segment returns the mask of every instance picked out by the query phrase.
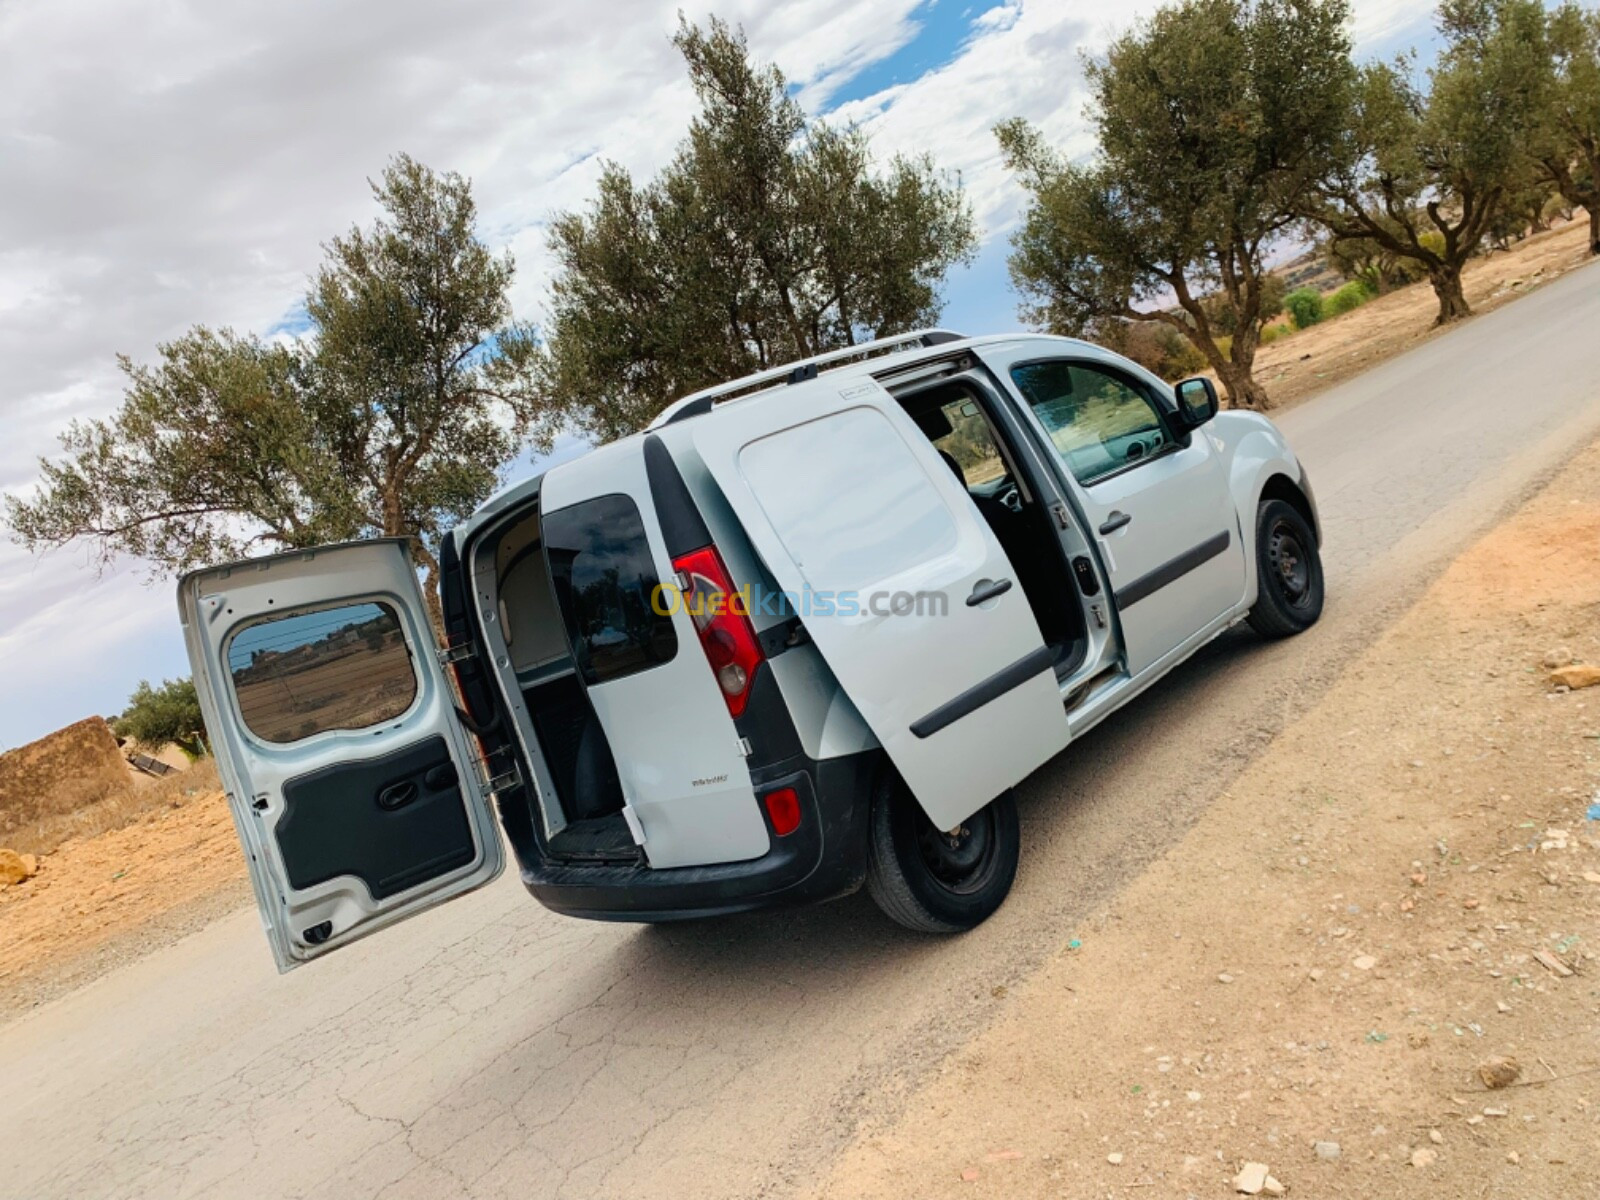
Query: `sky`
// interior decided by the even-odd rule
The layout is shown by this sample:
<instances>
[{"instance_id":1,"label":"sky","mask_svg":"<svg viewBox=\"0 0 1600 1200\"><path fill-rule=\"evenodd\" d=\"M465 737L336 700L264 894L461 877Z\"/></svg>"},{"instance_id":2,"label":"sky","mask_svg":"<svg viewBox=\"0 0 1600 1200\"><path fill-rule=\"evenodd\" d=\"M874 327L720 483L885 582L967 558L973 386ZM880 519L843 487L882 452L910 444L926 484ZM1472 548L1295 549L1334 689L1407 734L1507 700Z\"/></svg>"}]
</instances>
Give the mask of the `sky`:
<instances>
[{"instance_id":1,"label":"sky","mask_svg":"<svg viewBox=\"0 0 1600 1200\"><path fill-rule=\"evenodd\" d=\"M0 492L28 494L63 427L115 411L121 392L116 355L150 361L158 345L198 323L269 334L301 328L298 303L327 238L376 216L367 183L398 150L473 179L485 242L512 251L519 267L512 297L518 315L539 320L551 271L544 235L552 214L584 205L606 159L646 178L667 162L695 107L670 37L680 6L696 21L713 12L744 27L754 54L781 66L808 112L868 129L878 155L927 152L962 178L984 239L974 262L948 279L943 325L974 334L1018 325L1004 260L1021 197L999 161L991 126L1010 115L1028 117L1071 154L1088 152L1081 60L1154 6L1154 0L852 0L597 0L575 5L542 0L229 0L5 0L0 12ZM0 751L91 714L118 713L137 682L188 675L171 581L132 559L97 572L87 546L33 555L0 536ZM1353 0L1357 55L1380 58L1434 41L1427 0ZM582 444L561 438L557 456L581 453Z\"/></svg>"}]
</instances>

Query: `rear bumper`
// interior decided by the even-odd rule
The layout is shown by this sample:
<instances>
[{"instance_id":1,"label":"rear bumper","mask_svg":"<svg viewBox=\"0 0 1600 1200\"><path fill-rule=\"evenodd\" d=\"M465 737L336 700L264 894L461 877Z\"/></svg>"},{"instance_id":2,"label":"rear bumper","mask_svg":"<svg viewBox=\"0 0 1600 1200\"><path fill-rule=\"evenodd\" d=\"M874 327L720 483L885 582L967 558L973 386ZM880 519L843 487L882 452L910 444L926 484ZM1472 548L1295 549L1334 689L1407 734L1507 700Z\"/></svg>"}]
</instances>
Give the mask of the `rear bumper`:
<instances>
[{"instance_id":1,"label":"rear bumper","mask_svg":"<svg viewBox=\"0 0 1600 1200\"><path fill-rule=\"evenodd\" d=\"M545 906L564 915L599 920L651 922L688 919L827 900L857 890L865 877L868 818L881 755L876 751L817 761L799 755L759 771L757 793L792 785L800 796L803 814L800 827L786 837L771 836L767 854L745 862L654 870L644 865L570 864L551 860L534 851L521 856L521 878L531 894Z\"/></svg>"}]
</instances>

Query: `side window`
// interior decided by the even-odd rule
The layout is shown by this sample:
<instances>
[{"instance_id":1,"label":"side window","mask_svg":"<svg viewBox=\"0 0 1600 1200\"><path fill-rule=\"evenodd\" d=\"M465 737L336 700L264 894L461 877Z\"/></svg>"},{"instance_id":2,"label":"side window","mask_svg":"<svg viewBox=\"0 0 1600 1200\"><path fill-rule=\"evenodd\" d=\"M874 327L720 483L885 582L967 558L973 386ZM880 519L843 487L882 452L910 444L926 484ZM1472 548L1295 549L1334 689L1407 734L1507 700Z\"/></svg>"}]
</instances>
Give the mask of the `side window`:
<instances>
[{"instance_id":1,"label":"side window","mask_svg":"<svg viewBox=\"0 0 1600 1200\"><path fill-rule=\"evenodd\" d=\"M396 611L385 603L367 602L293 613L249 625L231 638L227 647L227 663L244 725L257 737L270 743L287 744L329 730L358 730L396 718L411 708L419 683Z\"/></svg>"},{"instance_id":2,"label":"side window","mask_svg":"<svg viewBox=\"0 0 1600 1200\"><path fill-rule=\"evenodd\" d=\"M933 425L925 430L936 448L953 459L960 469L963 481L969 487L991 483L1007 474L1005 463L976 402L967 397L949 401L923 419L923 423Z\"/></svg>"},{"instance_id":3,"label":"side window","mask_svg":"<svg viewBox=\"0 0 1600 1200\"><path fill-rule=\"evenodd\" d=\"M613 493L546 514L542 520L542 531L551 582L580 674L587 684L603 683L670 661L678 650L671 616L656 612L651 600L659 581L638 507L629 496Z\"/></svg>"},{"instance_id":4,"label":"side window","mask_svg":"<svg viewBox=\"0 0 1600 1200\"><path fill-rule=\"evenodd\" d=\"M1013 367L1011 378L1050 436L1058 453L1080 483L1086 484L1164 451L1172 444L1152 399L1128 382L1111 373L1083 363L1055 360Z\"/></svg>"}]
</instances>

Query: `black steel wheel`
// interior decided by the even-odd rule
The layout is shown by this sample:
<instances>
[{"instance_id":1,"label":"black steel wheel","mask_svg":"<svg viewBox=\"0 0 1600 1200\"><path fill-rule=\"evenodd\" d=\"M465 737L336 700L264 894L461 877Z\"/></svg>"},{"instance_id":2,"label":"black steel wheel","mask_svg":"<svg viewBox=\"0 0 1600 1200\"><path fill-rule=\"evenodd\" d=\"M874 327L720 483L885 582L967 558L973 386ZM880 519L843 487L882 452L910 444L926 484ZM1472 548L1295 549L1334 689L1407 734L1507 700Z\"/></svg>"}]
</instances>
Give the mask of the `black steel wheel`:
<instances>
[{"instance_id":1,"label":"black steel wheel","mask_svg":"<svg viewBox=\"0 0 1600 1200\"><path fill-rule=\"evenodd\" d=\"M944 831L934 826L907 788L897 778L886 778L874 800L869 847L868 890L881 909L899 924L921 932L948 933L970 930L998 909L1011 888L1020 855L1020 830L1013 795L1009 790L953 828Z\"/></svg>"},{"instance_id":2,"label":"black steel wheel","mask_svg":"<svg viewBox=\"0 0 1600 1200\"><path fill-rule=\"evenodd\" d=\"M1256 546L1259 596L1248 615L1249 624L1263 637L1278 638L1300 633L1319 619L1324 601L1324 578L1315 536L1303 515L1286 501L1274 499L1263 502L1258 509Z\"/></svg>"}]
</instances>

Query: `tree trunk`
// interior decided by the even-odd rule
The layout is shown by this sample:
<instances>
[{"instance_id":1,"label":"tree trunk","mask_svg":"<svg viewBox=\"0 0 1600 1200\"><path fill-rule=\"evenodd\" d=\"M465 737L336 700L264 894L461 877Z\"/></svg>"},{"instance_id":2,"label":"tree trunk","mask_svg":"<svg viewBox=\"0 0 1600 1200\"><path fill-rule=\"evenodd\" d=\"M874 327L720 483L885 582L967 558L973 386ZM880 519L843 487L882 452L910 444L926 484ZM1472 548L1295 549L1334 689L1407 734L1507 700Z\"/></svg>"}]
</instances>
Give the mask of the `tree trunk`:
<instances>
[{"instance_id":1,"label":"tree trunk","mask_svg":"<svg viewBox=\"0 0 1600 1200\"><path fill-rule=\"evenodd\" d=\"M1443 325L1472 315L1463 290L1460 265L1445 264L1435 268L1430 268L1429 278L1439 303L1439 311L1434 324Z\"/></svg>"},{"instance_id":2,"label":"tree trunk","mask_svg":"<svg viewBox=\"0 0 1600 1200\"><path fill-rule=\"evenodd\" d=\"M440 568L437 560L418 537L412 537L413 557L422 565L424 577L422 590L430 621L437 641L441 648L447 646L447 637L443 617L439 586L440 580Z\"/></svg>"},{"instance_id":3,"label":"tree trunk","mask_svg":"<svg viewBox=\"0 0 1600 1200\"><path fill-rule=\"evenodd\" d=\"M1600 201L1593 200L1587 205L1589 221L1589 251L1591 256L1600 256Z\"/></svg>"},{"instance_id":4,"label":"tree trunk","mask_svg":"<svg viewBox=\"0 0 1600 1200\"><path fill-rule=\"evenodd\" d=\"M1225 390L1228 407L1262 411L1271 407L1271 401L1265 389L1252 375L1250 368L1229 362L1216 368Z\"/></svg>"},{"instance_id":5,"label":"tree trunk","mask_svg":"<svg viewBox=\"0 0 1600 1200\"><path fill-rule=\"evenodd\" d=\"M1253 376L1254 359L1259 345L1259 329L1253 319L1242 324L1234 335L1227 360L1219 358L1213 359L1213 366L1224 386L1230 407L1262 411L1271 407L1271 401L1265 389Z\"/></svg>"}]
</instances>

